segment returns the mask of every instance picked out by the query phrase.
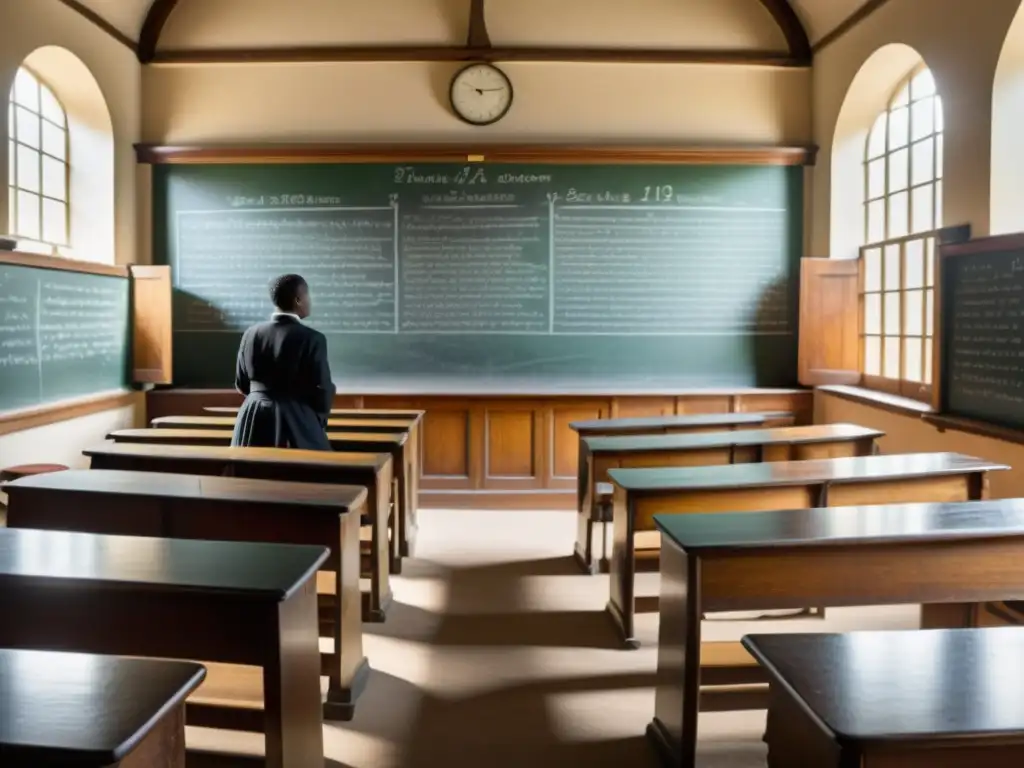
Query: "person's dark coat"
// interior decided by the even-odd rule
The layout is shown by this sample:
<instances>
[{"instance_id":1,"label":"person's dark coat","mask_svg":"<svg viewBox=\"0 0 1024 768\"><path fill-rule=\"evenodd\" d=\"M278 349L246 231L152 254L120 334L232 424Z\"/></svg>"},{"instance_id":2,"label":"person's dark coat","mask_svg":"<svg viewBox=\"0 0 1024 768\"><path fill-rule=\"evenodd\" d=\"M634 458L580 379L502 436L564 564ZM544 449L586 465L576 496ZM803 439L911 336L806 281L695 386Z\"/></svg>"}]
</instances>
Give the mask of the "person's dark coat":
<instances>
[{"instance_id":1,"label":"person's dark coat","mask_svg":"<svg viewBox=\"0 0 1024 768\"><path fill-rule=\"evenodd\" d=\"M232 446L280 447L302 449L331 450L325 431L335 392L330 373L325 336L289 315L275 315L271 321L252 326L244 334L238 351L235 386L246 398L237 417L232 440Z\"/></svg>"}]
</instances>

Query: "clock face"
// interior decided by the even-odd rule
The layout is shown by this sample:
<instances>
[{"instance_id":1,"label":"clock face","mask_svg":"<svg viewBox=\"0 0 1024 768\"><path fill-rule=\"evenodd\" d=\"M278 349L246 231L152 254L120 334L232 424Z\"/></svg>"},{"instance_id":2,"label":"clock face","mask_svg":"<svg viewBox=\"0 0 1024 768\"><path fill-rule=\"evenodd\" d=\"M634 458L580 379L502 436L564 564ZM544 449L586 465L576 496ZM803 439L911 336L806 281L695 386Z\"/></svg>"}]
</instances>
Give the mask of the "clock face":
<instances>
[{"instance_id":1,"label":"clock face","mask_svg":"<svg viewBox=\"0 0 1024 768\"><path fill-rule=\"evenodd\" d=\"M493 124L505 116L511 106L513 98L513 89L509 79L502 71L489 64L471 64L458 72L452 80L450 91L450 99L453 110L464 121L477 126Z\"/></svg>"}]
</instances>

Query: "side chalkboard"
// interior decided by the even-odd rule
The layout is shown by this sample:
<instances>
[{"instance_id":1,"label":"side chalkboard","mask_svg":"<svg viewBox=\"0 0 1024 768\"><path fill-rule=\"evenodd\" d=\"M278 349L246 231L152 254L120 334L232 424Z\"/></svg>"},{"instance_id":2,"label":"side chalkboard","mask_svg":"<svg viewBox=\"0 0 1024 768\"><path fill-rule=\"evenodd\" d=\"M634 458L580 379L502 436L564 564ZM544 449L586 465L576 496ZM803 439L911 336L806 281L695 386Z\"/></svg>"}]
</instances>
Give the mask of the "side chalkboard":
<instances>
[{"instance_id":1,"label":"side chalkboard","mask_svg":"<svg viewBox=\"0 0 1024 768\"><path fill-rule=\"evenodd\" d=\"M155 166L154 172L155 259L173 267L176 386L230 386L237 343L244 328L270 315L267 284L277 273L298 272L309 280L315 301L311 324L328 334L332 367L340 387L407 381L532 382L541 385L598 379L604 384L667 384L675 386L792 386L796 373L796 304L802 237L802 168L784 166L436 164L351 164Z\"/></svg>"},{"instance_id":2,"label":"side chalkboard","mask_svg":"<svg viewBox=\"0 0 1024 768\"><path fill-rule=\"evenodd\" d=\"M1024 236L1014 235L979 239L941 248L940 294L942 311L940 315L940 411L946 415L987 422L1001 426L1024 429Z\"/></svg>"},{"instance_id":3,"label":"side chalkboard","mask_svg":"<svg viewBox=\"0 0 1024 768\"><path fill-rule=\"evenodd\" d=\"M12 411L125 388L129 385L130 346L129 278L14 264L0 260L0 411Z\"/></svg>"}]
</instances>

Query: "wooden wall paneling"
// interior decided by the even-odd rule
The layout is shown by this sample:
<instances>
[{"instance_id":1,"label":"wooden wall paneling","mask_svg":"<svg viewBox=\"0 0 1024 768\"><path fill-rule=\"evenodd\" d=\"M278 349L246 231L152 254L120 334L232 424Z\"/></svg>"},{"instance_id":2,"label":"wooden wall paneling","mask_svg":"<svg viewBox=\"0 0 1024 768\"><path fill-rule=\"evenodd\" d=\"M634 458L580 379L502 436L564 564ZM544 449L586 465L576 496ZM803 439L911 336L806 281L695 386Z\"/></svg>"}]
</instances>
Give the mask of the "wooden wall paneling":
<instances>
[{"instance_id":1,"label":"wooden wall paneling","mask_svg":"<svg viewBox=\"0 0 1024 768\"><path fill-rule=\"evenodd\" d=\"M134 265L129 268L132 280L132 307L133 381L138 383L167 384L172 383L172 289L170 266Z\"/></svg>"},{"instance_id":2,"label":"wooden wall paneling","mask_svg":"<svg viewBox=\"0 0 1024 768\"><path fill-rule=\"evenodd\" d=\"M855 385L860 383L860 259L803 258L801 262L800 280L798 378L806 386L831 385Z\"/></svg>"},{"instance_id":3,"label":"wooden wall paneling","mask_svg":"<svg viewBox=\"0 0 1024 768\"><path fill-rule=\"evenodd\" d=\"M597 403L583 403L566 406L556 403L547 409L549 427L547 433L550 445L549 487L559 487L574 488L578 471L578 436L569 426L571 422L604 418L608 417L610 409Z\"/></svg>"},{"instance_id":4,"label":"wooden wall paneling","mask_svg":"<svg viewBox=\"0 0 1024 768\"><path fill-rule=\"evenodd\" d=\"M612 400L612 414L609 418L625 418L674 415L676 411L676 396L660 396L658 397L617 397Z\"/></svg>"},{"instance_id":5,"label":"wooden wall paneling","mask_svg":"<svg viewBox=\"0 0 1024 768\"><path fill-rule=\"evenodd\" d=\"M422 427L423 433L423 449L421 459L421 475L424 488L469 488L473 474L471 463L471 413L469 408L457 409L431 409L424 416Z\"/></svg>"},{"instance_id":6,"label":"wooden wall paneling","mask_svg":"<svg viewBox=\"0 0 1024 768\"><path fill-rule=\"evenodd\" d=\"M510 403L503 407L488 407L485 411L485 466L484 488L500 487L508 485L531 487L540 487L538 447L543 443L539 439L541 430L542 410L536 403Z\"/></svg>"},{"instance_id":7,"label":"wooden wall paneling","mask_svg":"<svg viewBox=\"0 0 1024 768\"><path fill-rule=\"evenodd\" d=\"M725 413L731 412L732 402L732 396L725 394L721 395L688 397L680 398L677 407L677 413L682 414Z\"/></svg>"}]
</instances>

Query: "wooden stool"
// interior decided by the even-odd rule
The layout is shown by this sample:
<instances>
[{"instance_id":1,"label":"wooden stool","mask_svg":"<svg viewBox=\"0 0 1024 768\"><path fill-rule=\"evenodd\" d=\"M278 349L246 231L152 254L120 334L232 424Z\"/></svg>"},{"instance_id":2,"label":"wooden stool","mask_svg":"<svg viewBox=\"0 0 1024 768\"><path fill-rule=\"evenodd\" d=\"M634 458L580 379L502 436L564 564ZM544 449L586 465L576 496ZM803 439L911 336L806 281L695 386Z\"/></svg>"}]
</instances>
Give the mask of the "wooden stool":
<instances>
[{"instance_id":1,"label":"wooden stool","mask_svg":"<svg viewBox=\"0 0 1024 768\"><path fill-rule=\"evenodd\" d=\"M0 469L0 484L20 479L24 477L32 476L61 471L67 471L69 467L57 464L27 464Z\"/></svg>"}]
</instances>

